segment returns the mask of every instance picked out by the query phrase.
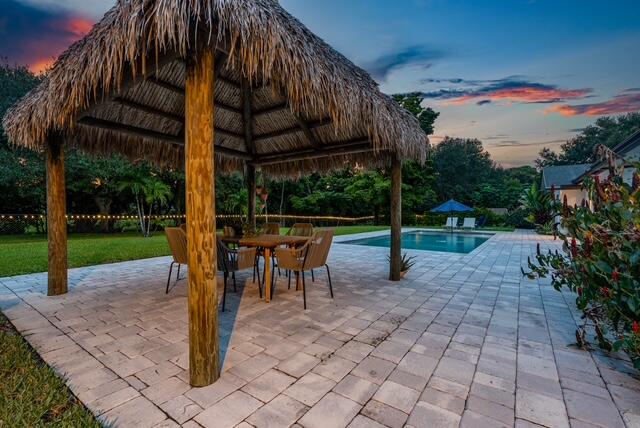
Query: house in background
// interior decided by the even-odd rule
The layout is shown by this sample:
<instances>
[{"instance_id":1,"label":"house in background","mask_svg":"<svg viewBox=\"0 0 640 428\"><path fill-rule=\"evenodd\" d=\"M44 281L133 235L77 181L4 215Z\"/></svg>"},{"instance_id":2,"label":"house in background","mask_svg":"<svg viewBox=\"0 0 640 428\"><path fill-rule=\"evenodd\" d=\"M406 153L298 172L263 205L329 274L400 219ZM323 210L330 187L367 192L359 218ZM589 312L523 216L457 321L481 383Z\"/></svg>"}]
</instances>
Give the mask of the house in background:
<instances>
[{"instance_id":1,"label":"house in background","mask_svg":"<svg viewBox=\"0 0 640 428\"><path fill-rule=\"evenodd\" d=\"M542 173L542 187L546 190L550 192L552 188L555 189L555 196L556 200L563 201L566 194L567 201L570 205L581 204L582 200L588 198L587 192L581 189L581 183L575 181L582 177L591 170L592 164L587 163L585 164L566 165L550 166L544 167Z\"/></svg>"},{"instance_id":2,"label":"house in background","mask_svg":"<svg viewBox=\"0 0 640 428\"><path fill-rule=\"evenodd\" d=\"M624 181L628 184L632 184L633 175L636 170L634 167L634 163L640 162L640 132L639 130L621 143L611 149L617 157L616 162L618 167L625 166L624 175ZM575 182L581 185L585 177L591 175L593 176L598 175L602 181L608 177L608 161L601 161L592 165L590 169L575 180Z\"/></svg>"},{"instance_id":3,"label":"house in background","mask_svg":"<svg viewBox=\"0 0 640 428\"><path fill-rule=\"evenodd\" d=\"M569 205L581 204L583 199L588 201L588 193L582 189L583 180L588 176L593 176L597 175L603 180L608 178L608 161L600 161L593 164L582 164L551 166L544 167L542 173L542 187L548 191L555 188L555 195L557 200L563 201L566 194ZM611 149L616 154L618 167L625 166L624 175L624 181L630 185L632 182L633 174L636 169L632 166L636 162L640 162L640 132L639 130L621 143Z\"/></svg>"}]
</instances>

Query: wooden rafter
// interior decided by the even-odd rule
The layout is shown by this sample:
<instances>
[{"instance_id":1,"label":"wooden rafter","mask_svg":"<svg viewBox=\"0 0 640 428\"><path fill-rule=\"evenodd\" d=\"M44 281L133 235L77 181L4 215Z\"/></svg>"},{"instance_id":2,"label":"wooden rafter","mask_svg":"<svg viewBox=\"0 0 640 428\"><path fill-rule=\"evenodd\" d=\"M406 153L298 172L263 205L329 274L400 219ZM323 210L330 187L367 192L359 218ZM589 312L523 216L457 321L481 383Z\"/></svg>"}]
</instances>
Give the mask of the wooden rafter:
<instances>
[{"instance_id":1,"label":"wooden rafter","mask_svg":"<svg viewBox=\"0 0 640 428\"><path fill-rule=\"evenodd\" d=\"M168 90L176 94L184 97L185 93L185 89L181 87L154 77L152 77L147 79L147 83L148 82ZM215 107L237 114L242 114L242 110L218 101L216 101Z\"/></svg>"},{"instance_id":2,"label":"wooden rafter","mask_svg":"<svg viewBox=\"0 0 640 428\"><path fill-rule=\"evenodd\" d=\"M256 157L252 163L253 165L258 166L276 164L280 163L312 159L332 156L352 154L374 151L368 139L363 137L339 143L334 143L330 145L326 145L318 149L314 148L310 148L289 152L284 152Z\"/></svg>"},{"instance_id":3,"label":"wooden rafter","mask_svg":"<svg viewBox=\"0 0 640 428\"><path fill-rule=\"evenodd\" d=\"M91 117L84 117L79 120L80 124L110 131L125 135L135 136L141 138L147 138L165 142L175 145L184 146L184 137L164 133L134 126L122 124L102 119ZM245 160L252 160L253 158L250 154L238 150L232 149L218 145L216 145L216 153L229 157L233 157ZM215 132L219 134L223 134L228 131L216 129Z\"/></svg>"},{"instance_id":4,"label":"wooden rafter","mask_svg":"<svg viewBox=\"0 0 640 428\"><path fill-rule=\"evenodd\" d=\"M288 103L284 102L272 106L261 109L260 109L253 111L254 118L256 116L258 116L268 114L281 111L286 110L289 108Z\"/></svg>"},{"instance_id":5,"label":"wooden rafter","mask_svg":"<svg viewBox=\"0 0 640 428\"><path fill-rule=\"evenodd\" d=\"M297 115L293 114L296 120L300 129L301 129L308 141L311 146L317 149L321 148L321 145L315 136L307 123L301 118Z\"/></svg>"},{"instance_id":6,"label":"wooden rafter","mask_svg":"<svg viewBox=\"0 0 640 428\"><path fill-rule=\"evenodd\" d=\"M268 139L285 135L301 131L299 126L294 127L288 128L258 135L254 137L254 142L262 141ZM331 124L331 119L325 118L320 120L314 121L307 123L307 127L310 129L313 129Z\"/></svg>"},{"instance_id":7,"label":"wooden rafter","mask_svg":"<svg viewBox=\"0 0 640 428\"><path fill-rule=\"evenodd\" d=\"M183 116L172 113L152 107L130 100L120 97L116 97L113 101L121 105L125 106L129 108L167 119L180 123L184 123L184 118Z\"/></svg>"}]
</instances>

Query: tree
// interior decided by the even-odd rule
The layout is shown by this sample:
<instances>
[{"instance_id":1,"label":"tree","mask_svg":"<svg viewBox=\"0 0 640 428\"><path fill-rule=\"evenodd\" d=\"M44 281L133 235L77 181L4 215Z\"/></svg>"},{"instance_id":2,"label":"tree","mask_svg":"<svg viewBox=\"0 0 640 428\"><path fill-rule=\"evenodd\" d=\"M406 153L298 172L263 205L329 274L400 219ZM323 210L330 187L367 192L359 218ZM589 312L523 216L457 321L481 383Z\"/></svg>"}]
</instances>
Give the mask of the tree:
<instances>
[{"instance_id":1,"label":"tree","mask_svg":"<svg viewBox=\"0 0 640 428\"><path fill-rule=\"evenodd\" d=\"M138 172L138 174L131 174L118 184L118 188L121 193L130 194L133 196L141 232L145 238L150 236L150 229L152 221L151 216L154 205L162 206L167 204L168 200L172 195L170 187L154 175L148 175ZM145 212L145 203L148 208L148 212Z\"/></svg>"},{"instance_id":2,"label":"tree","mask_svg":"<svg viewBox=\"0 0 640 428\"><path fill-rule=\"evenodd\" d=\"M0 126L0 213L43 213L45 208L44 162L41 155L28 150L10 148L4 130ZM5 62L0 62L0 120L14 103L39 84L42 78L40 76L36 76L25 67L19 66L10 66Z\"/></svg>"},{"instance_id":3,"label":"tree","mask_svg":"<svg viewBox=\"0 0 640 428\"><path fill-rule=\"evenodd\" d=\"M610 148L620 143L634 133L640 130L640 112L636 112L614 117L601 117L597 119L595 123L584 128L581 132L561 146L560 153L556 153L547 148L543 148L536 163L539 168L549 165L558 165L588 163L592 163L596 161L596 149L598 145L604 145Z\"/></svg>"},{"instance_id":4,"label":"tree","mask_svg":"<svg viewBox=\"0 0 640 428\"><path fill-rule=\"evenodd\" d=\"M474 139L452 138L446 137L433 151L433 163L436 174L435 185L438 195L443 199L454 198L465 204L474 204L473 195L489 178L495 169L495 164L491 159L490 155L483 147L481 141Z\"/></svg>"},{"instance_id":5,"label":"tree","mask_svg":"<svg viewBox=\"0 0 640 428\"><path fill-rule=\"evenodd\" d=\"M393 95L393 99L401 106L407 110L417 118L421 127L428 136L434 133L434 123L440 113L435 111L429 107L423 107L422 103L424 99L419 92L414 92L410 93Z\"/></svg>"}]
</instances>

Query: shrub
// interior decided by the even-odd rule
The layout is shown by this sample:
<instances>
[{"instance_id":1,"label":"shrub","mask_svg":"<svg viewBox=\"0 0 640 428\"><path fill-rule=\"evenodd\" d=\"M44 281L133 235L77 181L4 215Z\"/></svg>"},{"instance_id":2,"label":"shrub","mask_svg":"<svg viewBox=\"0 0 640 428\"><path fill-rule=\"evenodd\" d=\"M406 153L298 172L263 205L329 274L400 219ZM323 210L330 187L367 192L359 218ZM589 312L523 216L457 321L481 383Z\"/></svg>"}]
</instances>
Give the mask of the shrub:
<instances>
[{"instance_id":1,"label":"shrub","mask_svg":"<svg viewBox=\"0 0 640 428\"><path fill-rule=\"evenodd\" d=\"M531 279L551 276L552 284L557 291L565 287L577 294L576 305L583 313L584 324L576 332L577 343L586 347L586 328L593 326L599 347L608 350L625 350L630 356L636 368L640 368L640 178L636 171L631 187L622 181L622 171L617 171L610 160L610 178L601 183L597 177L585 179L585 187L588 191L592 205L569 207L565 202L561 208L563 216L559 236L563 243L563 251L541 253L539 247L535 262L529 261L530 271L522 273Z\"/></svg>"}]
</instances>

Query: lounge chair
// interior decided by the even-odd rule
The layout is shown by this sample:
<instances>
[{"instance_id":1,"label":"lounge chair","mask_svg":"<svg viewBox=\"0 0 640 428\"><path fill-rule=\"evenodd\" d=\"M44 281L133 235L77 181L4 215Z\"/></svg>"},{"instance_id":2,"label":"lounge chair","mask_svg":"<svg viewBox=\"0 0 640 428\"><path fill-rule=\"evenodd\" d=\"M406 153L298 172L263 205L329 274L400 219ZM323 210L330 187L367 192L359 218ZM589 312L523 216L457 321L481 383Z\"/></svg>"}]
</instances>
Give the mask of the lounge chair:
<instances>
[{"instance_id":1,"label":"lounge chair","mask_svg":"<svg viewBox=\"0 0 640 428\"><path fill-rule=\"evenodd\" d=\"M169 273L166 288L166 295L169 291L172 271L174 264L178 265L176 278L176 282L179 280L180 268L182 264L187 265L187 238L185 230L181 227L168 227L164 229L172 253L173 259L170 265Z\"/></svg>"},{"instance_id":2,"label":"lounge chair","mask_svg":"<svg viewBox=\"0 0 640 428\"><path fill-rule=\"evenodd\" d=\"M463 229L475 229L476 227L476 219L472 217L468 217L463 219Z\"/></svg>"},{"instance_id":3,"label":"lounge chair","mask_svg":"<svg viewBox=\"0 0 640 428\"><path fill-rule=\"evenodd\" d=\"M325 266L327 272L328 282L331 298L333 298L332 286L329 268L327 262L328 255L334 234L333 230L322 230L316 232L310 240L303 246L299 248L276 248L275 252L278 263L281 267L302 276L303 300L304 309L307 310L306 299L306 285L304 272ZM291 275L289 275L288 285L289 289L291 285ZM275 284L272 284L271 291L273 293Z\"/></svg>"},{"instance_id":4,"label":"lounge chair","mask_svg":"<svg viewBox=\"0 0 640 428\"><path fill-rule=\"evenodd\" d=\"M458 222L458 218L456 217L448 217L446 223L445 228L449 228L454 229L452 228L457 228Z\"/></svg>"},{"instance_id":5,"label":"lounge chair","mask_svg":"<svg viewBox=\"0 0 640 428\"><path fill-rule=\"evenodd\" d=\"M222 307L222 311L225 312L227 284L230 273L233 280L234 292L237 292L235 272L242 270L252 268L256 271L256 248L242 248L235 250L230 249L219 239L217 239L217 265L218 270L223 272L224 276L224 283ZM262 287L259 279L258 284L260 298L262 298Z\"/></svg>"}]
</instances>

